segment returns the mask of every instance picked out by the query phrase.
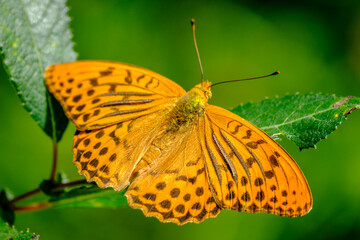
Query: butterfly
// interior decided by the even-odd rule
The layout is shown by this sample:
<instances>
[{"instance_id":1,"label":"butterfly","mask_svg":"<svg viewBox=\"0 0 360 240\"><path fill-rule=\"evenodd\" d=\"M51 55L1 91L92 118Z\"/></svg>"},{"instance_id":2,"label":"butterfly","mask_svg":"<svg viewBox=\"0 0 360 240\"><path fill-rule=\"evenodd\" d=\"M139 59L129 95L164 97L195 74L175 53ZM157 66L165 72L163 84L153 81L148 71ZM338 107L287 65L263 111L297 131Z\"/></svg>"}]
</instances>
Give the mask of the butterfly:
<instances>
[{"instance_id":1,"label":"butterfly","mask_svg":"<svg viewBox=\"0 0 360 240\"><path fill-rule=\"evenodd\" d=\"M155 216L162 222L173 222L180 225L189 222L199 223L208 218L217 216L222 209L253 213L263 212L291 217L302 216L312 209L312 196L307 182L298 165L282 147L264 132L239 116L225 109L207 103L212 95L210 81L204 81L187 92L176 83L150 70L122 63L99 61L78 61L50 66L45 73L45 81L49 90L61 104L67 116L77 127L73 143L74 162L81 174L85 175L87 181L94 181L101 188L113 187L117 192L127 188L125 195L131 207L141 209L146 216Z\"/></svg>"}]
</instances>

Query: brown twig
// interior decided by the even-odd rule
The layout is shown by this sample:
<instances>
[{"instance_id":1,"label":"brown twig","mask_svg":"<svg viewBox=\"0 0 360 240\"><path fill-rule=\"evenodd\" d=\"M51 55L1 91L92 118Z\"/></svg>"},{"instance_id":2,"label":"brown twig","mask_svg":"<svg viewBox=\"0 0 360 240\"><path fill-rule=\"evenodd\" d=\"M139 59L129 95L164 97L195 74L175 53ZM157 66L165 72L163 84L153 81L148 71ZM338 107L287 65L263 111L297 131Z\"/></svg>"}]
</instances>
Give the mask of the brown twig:
<instances>
[{"instance_id":1,"label":"brown twig","mask_svg":"<svg viewBox=\"0 0 360 240\"><path fill-rule=\"evenodd\" d=\"M35 211L40 210L51 207L54 204L52 204L48 202L39 202L41 203L36 203L30 204L23 206L14 206L13 209L16 212L22 212Z\"/></svg>"},{"instance_id":2,"label":"brown twig","mask_svg":"<svg viewBox=\"0 0 360 240\"><path fill-rule=\"evenodd\" d=\"M13 199L9 201L10 206L11 205L15 205L14 204L24 200L30 197L32 197L42 192L40 188L37 188L30 191L24 193L17 196ZM53 190L69 187L77 186L78 185L82 185L87 183L87 181L82 179L83 180L79 180L73 181L68 183L60 184L55 185L52 189Z\"/></svg>"},{"instance_id":3,"label":"brown twig","mask_svg":"<svg viewBox=\"0 0 360 240\"><path fill-rule=\"evenodd\" d=\"M22 194L9 201L9 203L12 207L15 212L23 212L36 211L52 207L53 205L54 204L44 201L46 202L33 203L23 206L14 206L14 204L19 202L27 198L35 195L41 192L41 191L40 187L30 191ZM86 184L88 182L85 180L77 180L72 182L61 184L56 185L51 189L53 190L80 185Z\"/></svg>"},{"instance_id":4,"label":"brown twig","mask_svg":"<svg viewBox=\"0 0 360 240\"><path fill-rule=\"evenodd\" d=\"M87 184L88 182L84 179L80 179L82 180L78 180L67 183L59 184L54 187L53 190L61 188L70 187L72 187L78 185Z\"/></svg>"},{"instance_id":5,"label":"brown twig","mask_svg":"<svg viewBox=\"0 0 360 240\"><path fill-rule=\"evenodd\" d=\"M25 200L25 199L33 196L39 193L41 193L41 192L40 188L35 188L37 189L34 189L30 191L24 193L17 196L11 200L9 202L10 205L12 205L18 202Z\"/></svg>"}]
</instances>

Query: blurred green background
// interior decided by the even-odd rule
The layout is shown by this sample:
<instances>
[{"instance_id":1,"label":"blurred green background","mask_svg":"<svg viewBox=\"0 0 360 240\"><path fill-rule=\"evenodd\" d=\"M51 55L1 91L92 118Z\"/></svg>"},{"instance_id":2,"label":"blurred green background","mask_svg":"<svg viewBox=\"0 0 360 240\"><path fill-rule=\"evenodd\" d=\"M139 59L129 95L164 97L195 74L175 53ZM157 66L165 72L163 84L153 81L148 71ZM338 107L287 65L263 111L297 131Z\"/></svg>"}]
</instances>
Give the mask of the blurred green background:
<instances>
[{"instance_id":1,"label":"blurred green background","mask_svg":"<svg viewBox=\"0 0 360 240\"><path fill-rule=\"evenodd\" d=\"M198 43L205 71L205 78L213 82L261 75L280 70L280 76L259 80L214 87L211 103L227 108L235 107L241 103L261 100L267 97L282 96L287 93L325 92L344 96L351 95L360 96L360 2L348 0L340 1L312 0L296 1L266 0L228 1L138 1L94 0L82 1L70 0L67 4L70 9L71 23L79 59L94 59L119 61L133 64L153 70L177 82L187 90L200 81L200 73L193 45L189 20L196 18ZM209 219L200 224L187 224L181 227L171 224L160 223L156 218L145 218L141 212L127 207L115 210L103 209L68 209L48 210L17 215L16 226L20 229L29 228L45 239L218 239L360 239L360 149L359 145L360 127L360 112L355 111L339 129L317 145L317 149L299 151L293 143L285 140L282 144L298 163L306 176L313 193L314 209L306 216L293 219L265 214L251 214L223 211L216 219ZM40 129L23 108L5 74L1 70L0 93L1 118L0 143L1 162L0 177L0 188L8 187L17 195L35 187L50 174L51 162L51 141ZM80 179L72 160L72 136L75 128L71 125L67 130L60 144L59 169L67 173L71 180Z\"/></svg>"}]
</instances>

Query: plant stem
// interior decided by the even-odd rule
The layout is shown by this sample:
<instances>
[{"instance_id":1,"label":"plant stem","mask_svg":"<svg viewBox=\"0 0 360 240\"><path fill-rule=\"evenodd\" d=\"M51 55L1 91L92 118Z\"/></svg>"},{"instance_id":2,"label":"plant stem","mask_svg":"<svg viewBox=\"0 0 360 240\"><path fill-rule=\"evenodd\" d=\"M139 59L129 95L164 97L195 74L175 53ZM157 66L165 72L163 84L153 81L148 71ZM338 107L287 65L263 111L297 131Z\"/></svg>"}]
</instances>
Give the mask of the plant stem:
<instances>
[{"instance_id":1,"label":"plant stem","mask_svg":"<svg viewBox=\"0 0 360 240\"><path fill-rule=\"evenodd\" d=\"M53 158L51 174L49 180L53 182L54 182L56 173L57 165L58 146L56 141L54 139L53 142Z\"/></svg>"},{"instance_id":2,"label":"plant stem","mask_svg":"<svg viewBox=\"0 0 360 240\"><path fill-rule=\"evenodd\" d=\"M56 185L53 189L55 190L56 189L68 187L72 187L74 186L86 184L89 183L84 179L80 179L82 180L78 180L67 183L60 184Z\"/></svg>"},{"instance_id":3,"label":"plant stem","mask_svg":"<svg viewBox=\"0 0 360 240\"><path fill-rule=\"evenodd\" d=\"M25 200L26 198L31 197L41 192L40 188L37 188L32 190L19 195L11 200L9 201L10 205L12 205L16 203L17 202L19 202Z\"/></svg>"},{"instance_id":4,"label":"plant stem","mask_svg":"<svg viewBox=\"0 0 360 240\"><path fill-rule=\"evenodd\" d=\"M14 206L13 209L16 212L23 212L34 211L43 209L48 208L52 206L52 204L48 202L39 202L41 203L37 203L29 204L25 206Z\"/></svg>"},{"instance_id":5,"label":"plant stem","mask_svg":"<svg viewBox=\"0 0 360 240\"><path fill-rule=\"evenodd\" d=\"M10 206L11 205L15 205L14 204L24 200L27 198L32 197L42 192L40 188L36 188L32 190L19 195L13 199L9 201ZM82 185L87 183L87 181L82 179L83 180L78 180L67 183L62 184L58 184L56 185L52 188L53 190L58 189L69 187L77 186L78 185ZM16 208L15 206L14 209Z\"/></svg>"}]
</instances>

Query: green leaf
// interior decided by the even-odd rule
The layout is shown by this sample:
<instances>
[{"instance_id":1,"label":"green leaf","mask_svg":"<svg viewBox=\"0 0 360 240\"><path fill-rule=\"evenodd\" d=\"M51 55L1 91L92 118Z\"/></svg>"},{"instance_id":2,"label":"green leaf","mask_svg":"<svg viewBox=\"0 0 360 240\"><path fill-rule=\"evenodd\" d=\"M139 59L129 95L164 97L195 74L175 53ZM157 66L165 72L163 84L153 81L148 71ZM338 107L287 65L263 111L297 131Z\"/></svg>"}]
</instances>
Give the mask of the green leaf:
<instances>
[{"instance_id":1,"label":"green leaf","mask_svg":"<svg viewBox=\"0 0 360 240\"><path fill-rule=\"evenodd\" d=\"M353 110L360 108L360 98L354 97L336 97L335 95L321 94L315 94L310 93L302 95L296 94L287 96L280 98L267 99L257 103L249 103L239 106L231 111L244 118L263 130L273 138L277 140L284 136L295 142L300 149L316 147L316 143L322 139L326 138L328 134L336 130L338 125L342 123Z\"/></svg>"},{"instance_id":2,"label":"green leaf","mask_svg":"<svg viewBox=\"0 0 360 240\"><path fill-rule=\"evenodd\" d=\"M88 187L82 186L63 193L62 195L58 196L54 196L50 198L50 202L57 208L117 208L127 206L127 202L124 196L123 192L117 192L112 189L101 189L95 186Z\"/></svg>"},{"instance_id":3,"label":"green leaf","mask_svg":"<svg viewBox=\"0 0 360 240\"><path fill-rule=\"evenodd\" d=\"M51 64L74 61L77 55L73 50L72 35L68 25L70 20L67 14L68 9L65 4L65 0L54 0L56 1L42 0L33 1L25 0L0 1L0 45L5 68L17 92L17 93L25 108L44 131L52 138L60 139L67 125L68 121L60 105L47 91L43 78L45 69ZM56 129L54 137L53 133L53 129Z\"/></svg>"},{"instance_id":4,"label":"green leaf","mask_svg":"<svg viewBox=\"0 0 360 240\"><path fill-rule=\"evenodd\" d=\"M10 240L8 239L17 240L22 240L39 239L39 235L37 235L34 233L30 233L29 229L28 229L25 231L18 231L13 225L12 227L7 223L3 221L0 218L0 239L3 240Z\"/></svg>"}]
</instances>

